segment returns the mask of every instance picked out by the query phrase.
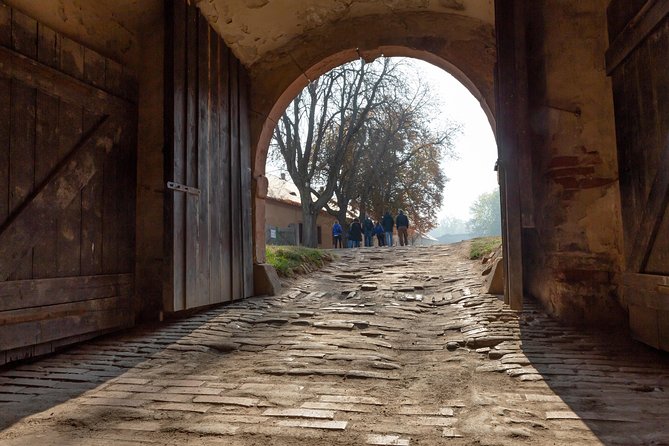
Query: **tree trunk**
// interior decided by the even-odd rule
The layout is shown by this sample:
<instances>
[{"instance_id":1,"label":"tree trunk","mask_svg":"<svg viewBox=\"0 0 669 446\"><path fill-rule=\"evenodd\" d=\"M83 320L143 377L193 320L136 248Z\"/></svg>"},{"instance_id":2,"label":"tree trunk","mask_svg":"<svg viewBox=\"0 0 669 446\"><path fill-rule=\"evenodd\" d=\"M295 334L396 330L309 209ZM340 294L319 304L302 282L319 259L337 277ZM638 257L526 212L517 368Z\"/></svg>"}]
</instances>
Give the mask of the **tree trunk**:
<instances>
[{"instance_id":1,"label":"tree trunk","mask_svg":"<svg viewBox=\"0 0 669 446\"><path fill-rule=\"evenodd\" d=\"M312 214L309 209L304 209L303 207L302 242L303 246L314 248L318 247L317 227L317 223L318 211L316 214Z\"/></svg>"}]
</instances>

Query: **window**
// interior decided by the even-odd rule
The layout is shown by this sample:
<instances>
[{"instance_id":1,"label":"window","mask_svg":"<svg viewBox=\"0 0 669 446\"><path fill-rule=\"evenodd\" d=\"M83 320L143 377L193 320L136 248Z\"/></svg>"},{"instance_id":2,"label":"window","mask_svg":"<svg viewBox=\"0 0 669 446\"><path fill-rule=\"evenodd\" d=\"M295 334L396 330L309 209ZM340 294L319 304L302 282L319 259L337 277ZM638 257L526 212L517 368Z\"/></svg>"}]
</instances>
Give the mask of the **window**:
<instances>
[{"instance_id":1,"label":"window","mask_svg":"<svg viewBox=\"0 0 669 446\"><path fill-rule=\"evenodd\" d=\"M322 243L322 233L321 226L317 226L317 241L318 245L321 245Z\"/></svg>"}]
</instances>

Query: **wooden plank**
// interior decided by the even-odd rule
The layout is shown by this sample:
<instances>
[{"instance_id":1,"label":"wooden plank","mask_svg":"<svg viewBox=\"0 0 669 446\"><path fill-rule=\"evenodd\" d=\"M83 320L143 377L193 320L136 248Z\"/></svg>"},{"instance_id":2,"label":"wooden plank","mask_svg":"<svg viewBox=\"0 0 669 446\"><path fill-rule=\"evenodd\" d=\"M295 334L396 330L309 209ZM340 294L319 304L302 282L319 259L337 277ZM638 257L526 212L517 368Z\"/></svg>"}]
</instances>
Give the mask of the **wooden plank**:
<instances>
[{"instance_id":1,"label":"wooden plank","mask_svg":"<svg viewBox=\"0 0 669 446\"><path fill-rule=\"evenodd\" d=\"M525 56L524 52L520 51L516 41L519 0L510 0L495 3L496 23L496 35L498 54L497 73L499 110L497 136L501 168L504 169L504 183L499 186L504 188L506 225L503 231L505 266L505 290L509 291L505 299L513 310L521 310L523 305L522 222L521 218L520 173L518 159L520 155L517 145L516 125L517 121L516 86L515 82L517 58Z\"/></svg>"},{"instance_id":2,"label":"wooden plank","mask_svg":"<svg viewBox=\"0 0 669 446\"><path fill-rule=\"evenodd\" d=\"M58 141L59 128L59 100L38 90L36 99L35 166L35 180L36 188L41 188L53 170L61 160L58 146L53 143ZM58 219L56 213L43 216L47 221L44 228L45 232L43 242L34 246L33 271L33 278L41 278L56 277L58 273L56 261L57 257L57 237Z\"/></svg>"},{"instance_id":3,"label":"wooden plank","mask_svg":"<svg viewBox=\"0 0 669 446\"><path fill-rule=\"evenodd\" d=\"M103 185L102 220L102 272L105 274L113 274L122 272L120 266L119 241L123 236L119 223L120 214L119 203L120 196L123 192L119 183L120 179L123 174L123 168L120 164L118 151L122 148L117 142L114 155L106 158L104 162L102 176ZM120 121L119 130L124 122Z\"/></svg>"},{"instance_id":4,"label":"wooden plank","mask_svg":"<svg viewBox=\"0 0 669 446\"><path fill-rule=\"evenodd\" d=\"M135 102L135 99L128 97L129 92L123 90L123 69L122 65L110 59L106 59L105 68L105 90L116 96L130 100L131 102Z\"/></svg>"},{"instance_id":5,"label":"wooden plank","mask_svg":"<svg viewBox=\"0 0 669 446\"><path fill-rule=\"evenodd\" d=\"M186 3L181 1L170 2L166 8L165 93L164 117L165 127L165 143L166 149L164 161L165 182L174 181L180 184L186 184L185 167L186 123L185 119L186 69ZM165 198L164 229L165 244L165 272L163 288L163 309L169 312L185 308L185 228L186 194L166 191Z\"/></svg>"},{"instance_id":6,"label":"wooden plank","mask_svg":"<svg viewBox=\"0 0 669 446\"><path fill-rule=\"evenodd\" d=\"M81 195L81 225L80 274L85 275L102 274L103 223L102 217L103 195L103 171L99 170L93 175L88 183L82 188ZM83 121L83 127L88 133L96 125L99 120L96 116L88 112L84 112Z\"/></svg>"},{"instance_id":7,"label":"wooden plank","mask_svg":"<svg viewBox=\"0 0 669 446\"><path fill-rule=\"evenodd\" d=\"M658 312L655 310L649 310L648 308L635 305L629 305L628 307L630 327L630 330L632 337L655 348L659 348L659 335Z\"/></svg>"},{"instance_id":8,"label":"wooden plank","mask_svg":"<svg viewBox=\"0 0 669 446\"><path fill-rule=\"evenodd\" d=\"M229 210L222 208L222 193L225 186L221 181L222 165L222 148L220 130L220 69L220 38L212 31L210 36L209 53L210 62L209 67L210 91L210 121L208 138L210 142L210 207L209 211L210 217L210 281L209 285L210 303L219 303L224 301L222 281L224 276L222 262L222 222L223 214Z\"/></svg>"},{"instance_id":9,"label":"wooden plank","mask_svg":"<svg viewBox=\"0 0 669 446\"><path fill-rule=\"evenodd\" d=\"M197 137L198 128L197 123L197 58L198 54L197 23L197 8L193 5L189 5L187 9L186 38L186 144L185 152L186 185L198 187L197 169L198 165L197 160L198 156ZM189 193L186 199L185 255L186 295L185 308L193 308L197 299L197 264L199 240L199 232L198 219L200 204L200 198Z\"/></svg>"},{"instance_id":10,"label":"wooden plank","mask_svg":"<svg viewBox=\"0 0 669 446\"><path fill-rule=\"evenodd\" d=\"M616 69L620 63L628 57L631 52L635 50L660 22L664 20L669 13L669 0L656 0L652 1L648 1L631 21L625 27L616 38L606 53L606 62L607 74L611 74Z\"/></svg>"},{"instance_id":11,"label":"wooden plank","mask_svg":"<svg viewBox=\"0 0 669 446\"><path fill-rule=\"evenodd\" d=\"M42 24L38 24L37 60L41 63L55 69L59 69L60 65L61 41L61 36L50 28Z\"/></svg>"},{"instance_id":12,"label":"wooden plank","mask_svg":"<svg viewBox=\"0 0 669 446\"><path fill-rule=\"evenodd\" d=\"M212 154L216 149L215 145L211 144L209 131L211 115L209 65L210 36L208 23L202 15L198 14L198 116L197 139L197 186L200 190L198 221L197 260L197 292L193 305L198 307L210 304L210 251L209 247L210 219L209 205L210 179L209 165Z\"/></svg>"},{"instance_id":13,"label":"wooden plank","mask_svg":"<svg viewBox=\"0 0 669 446\"><path fill-rule=\"evenodd\" d=\"M9 199L10 216L19 211L33 191L34 186L35 140L35 111L36 91L18 82L13 82L11 90L11 134L10 138L9 187L10 194ZM12 263L13 273L9 277L14 280L32 278L32 248L33 244L23 251L21 257L14 258Z\"/></svg>"},{"instance_id":14,"label":"wooden plank","mask_svg":"<svg viewBox=\"0 0 669 446\"><path fill-rule=\"evenodd\" d=\"M27 280L4 282L0 282L0 312L25 308L40 308L46 305L54 305L122 295L129 295L133 282L133 274L81 276L73 277Z\"/></svg>"},{"instance_id":15,"label":"wooden plank","mask_svg":"<svg viewBox=\"0 0 669 446\"><path fill-rule=\"evenodd\" d=\"M11 121L8 119L0 119L0 228L9 216L9 195L10 185L9 181L10 153L10 145ZM0 116L11 116L11 81L0 76Z\"/></svg>"},{"instance_id":16,"label":"wooden plank","mask_svg":"<svg viewBox=\"0 0 669 446\"><path fill-rule=\"evenodd\" d=\"M15 50L28 57L33 59L37 59L37 21L15 9L12 9L12 46Z\"/></svg>"},{"instance_id":17,"label":"wooden plank","mask_svg":"<svg viewBox=\"0 0 669 446\"><path fill-rule=\"evenodd\" d=\"M0 46L0 76L14 78L28 85L58 97L65 101L83 106L97 114L129 114L136 108L134 104L124 99L114 96L87 84L69 75L33 60L22 55ZM74 64L72 57L65 56L63 60L69 60ZM66 55L64 47L61 52ZM71 66L70 71L74 70Z\"/></svg>"},{"instance_id":18,"label":"wooden plank","mask_svg":"<svg viewBox=\"0 0 669 446\"><path fill-rule=\"evenodd\" d=\"M609 41L612 42L627 24L641 9L647 2L647 0L611 0L607 9L607 17L609 36Z\"/></svg>"},{"instance_id":19,"label":"wooden plank","mask_svg":"<svg viewBox=\"0 0 669 446\"><path fill-rule=\"evenodd\" d=\"M653 35L643 46L647 48L649 61L646 69L649 73L648 80L651 89L650 96L653 101L651 108L652 114L650 131L655 135L654 140L656 147L661 149L664 145L669 147L669 73L665 67L669 54L669 17L661 26L656 29ZM647 273L669 275L669 208L665 207L657 216L658 224L655 237L650 241L649 254L644 269ZM669 165L663 165L657 164L659 170L669 170Z\"/></svg>"},{"instance_id":20,"label":"wooden plank","mask_svg":"<svg viewBox=\"0 0 669 446\"><path fill-rule=\"evenodd\" d=\"M121 307L96 311L91 311L77 315L71 315L59 318L28 322L4 327L0 327L0 350L7 350L28 345L33 345L82 334L106 330L112 328L123 328L131 326L132 320L127 304Z\"/></svg>"},{"instance_id":21,"label":"wooden plank","mask_svg":"<svg viewBox=\"0 0 669 446\"><path fill-rule=\"evenodd\" d=\"M656 236L661 223L661 218L669 202L669 168L669 140L665 145L656 175L646 204L643 209L638 229L634 238L634 245L627 265L628 271L637 272L643 271L653 242Z\"/></svg>"},{"instance_id":22,"label":"wooden plank","mask_svg":"<svg viewBox=\"0 0 669 446\"><path fill-rule=\"evenodd\" d=\"M135 244L136 222L136 199L137 133L137 117L128 117L123 124L118 153L119 157L120 189L118 198L119 218L119 237L118 242L119 268L118 272L133 272L135 268Z\"/></svg>"},{"instance_id":23,"label":"wooden plank","mask_svg":"<svg viewBox=\"0 0 669 446\"><path fill-rule=\"evenodd\" d=\"M644 274L624 273L623 280L624 297L627 304L654 309L654 310L669 311L669 276Z\"/></svg>"},{"instance_id":24,"label":"wooden plank","mask_svg":"<svg viewBox=\"0 0 669 446\"><path fill-rule=\"evenodd\" d=\"M232 219L231 204L231 168L230 97L230 73L229 69L231 52L222 41L219 49L220 57L219 80L220 84L219 107L221 114L219 121L221 142L220 148L221 158L220 176L221 191L221 207L224 211L221 216L221 293L224 301L232 301L232 234L231 223Z\"/></svg>"},{"instance_id":25,"label":"wooden plank","mask_svg":"<svg viewBox=\"0 0 669 446\"><path fill-rule=\"evenodd\" d=\"M113 295L113 296L90 299L69 303L49 305L47 310L43 307L26 308L0 312L0 326L16 325L28 322L41 321L79 315L92 311L106 311L123 308L128 306L128 295L123 296Z\"/></svg>"},{"instance_id":26,"label":"wooden plank","mask_svg":"<svg viewBox=\"0 0 669 446\"><path fill-rule=\"evenodd\" d=\"M43 227L48 224L48 219L44 217L56 211L66 209L74 199L80 195L80 190L90 179L100 167L104 158L111 150L113 146L113 139L119 127L118 121L113 118L107 118L98 128L96 132L75 148L65 161L59 165L50 179L36 194L12 219L0 234L0 281L5 280L12 273L17 261L34 245L40 243L44 233Z\"/></svg>"},{"instance_id":27,"label":"wooden plank","mask_svg":"<svg viewBox=\"0 0 669 446\"><path fill-rule=\"evenodd\" d=\"M239 66L240 74L239 90L240 155L242 203L241 211L242 215L241 233L242 237L242 251L243 293L244 297L254 296L253 281L253 262L254 230L252 220L252 179L251 162L252 154L249 117L249 90L250 86L248 76L242 65Z\"/></svg>"},{"instance_id":28,"label":"wooden plank","mask_svg":"<svg viewBox=\"0 0 669 446\"><path fill-rule=\"evenodd\" d=\"M61 50L60 69L65 73L79 80L84 80L84 47L80 44L64 36L61 41Z\"/></svg>"},{"instance_id":29,"label":"wooden plank","mask_svg":"<svg viewBox=\"0 0 669 446\"><path fill-rule=\"evenodd\" d=\"M66 204L58 214L57 255L56 257L58 276L62 277L80 274L81 228L81 188L87 183L83 183L70 197L70 201ZM61 159L65 158L81 140L83 132L82 128L83 118L82 109L78 106L61 102L59 117L59 155Z\"/></svg>"},{"instance_id":30,"label":"wooden plank","mask_svg":"<svg viewBox=\"0 0 669 446\"><path fill-rule=\"evenodd\" d=\"M0 1L0 45L10 47L12 38L11 32L12 12L11 8L4 3L5 2Z\"/></svg>"},{"instance_id":31,"label":"wooden plank","mask_svg":"<svg viewBox=\"0 0 669 446\"><path fill-rule=\"evenodd\" d=\"M83 77L84 81L92 85L100 88L104 88L106 84L106 59L98 53L87 48L84 48L84 68Z\"/></svg>"},{"instance_id":32,"label":"wooden plank","mask_svg":"<svg viewBox=\"0 0 669 446\"><path fill-rule=\"evenodd\" d=\"M229 59L230 87L230 122L231 158L230 162L231 176L231 205L230 209L231 219L232 248L231 252L232 264L232 300L243 298L243 259L242 242L241 193L241 172L239 134L239 64L237 59L231 55Z\"/></svg>"}]
</instances>

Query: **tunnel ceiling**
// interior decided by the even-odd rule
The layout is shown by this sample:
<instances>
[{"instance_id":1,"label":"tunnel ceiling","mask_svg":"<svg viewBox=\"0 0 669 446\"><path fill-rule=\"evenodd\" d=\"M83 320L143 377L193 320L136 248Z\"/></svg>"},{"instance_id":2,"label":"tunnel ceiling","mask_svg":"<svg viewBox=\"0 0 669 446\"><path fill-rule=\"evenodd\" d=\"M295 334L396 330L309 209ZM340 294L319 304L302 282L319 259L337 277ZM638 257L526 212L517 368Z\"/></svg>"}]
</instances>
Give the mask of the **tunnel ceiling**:
<instances>
[{"instance_id":1,"label":"tunnel ceiling","mask_svg":"<svg viewBox=\"0 0 669 446\"><path fill-rule=\"evenodd\" d=\"M299 36L319 28L356 18L371 15L395 15L403 13L428 12L455 14L473 18L490 25L494 23L494 9L493 0L302 0L298 2L293 0L199 0L198 5L211 24L221 35L244 65L251 66L268 54L280 48ZM379 22L378 26L383 27L383 23Z\"/></svg>"}]
</instances>

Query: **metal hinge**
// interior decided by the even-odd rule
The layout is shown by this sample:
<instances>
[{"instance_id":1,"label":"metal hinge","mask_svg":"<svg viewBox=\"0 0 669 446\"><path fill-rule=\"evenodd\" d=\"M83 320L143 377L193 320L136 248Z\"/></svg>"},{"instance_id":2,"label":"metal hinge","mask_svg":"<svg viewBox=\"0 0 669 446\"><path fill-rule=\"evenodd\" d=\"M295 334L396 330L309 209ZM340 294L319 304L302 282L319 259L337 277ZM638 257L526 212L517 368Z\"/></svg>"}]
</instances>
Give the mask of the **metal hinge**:
<instances>
[{"instance_id":1,"label":"metal hinge","mask_svg":"<svg viewBox=\"0 0 669 446\"><path fill-rule=\"evenodd\" d=\"M201 192L198 188L196 188L169 181L168 183L167 181L167 188L173 190L187 193L199 196Z\"/></svg>"}]
</instances>

